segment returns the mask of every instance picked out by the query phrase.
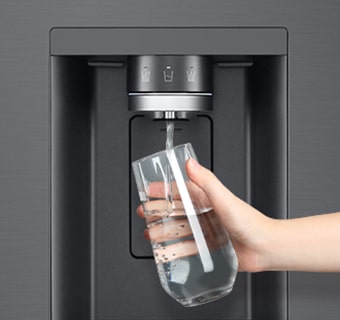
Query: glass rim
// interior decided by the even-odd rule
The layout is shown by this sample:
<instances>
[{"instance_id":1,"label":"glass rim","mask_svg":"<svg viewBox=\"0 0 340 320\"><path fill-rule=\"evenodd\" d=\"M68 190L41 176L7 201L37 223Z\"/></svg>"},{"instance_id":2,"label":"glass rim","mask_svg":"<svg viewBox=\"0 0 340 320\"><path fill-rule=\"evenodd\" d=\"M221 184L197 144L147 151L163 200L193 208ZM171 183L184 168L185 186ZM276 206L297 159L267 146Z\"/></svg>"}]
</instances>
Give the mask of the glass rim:
<instances>
[{"instance_id":1,"label":"glass rim","mask_svg":"<svg viewBox=\"0 0 340 320\"><path fill-rule=\"evenodd\" d=\"M164 149L149 155L141 158L132 162L132 166L136 166L137 164L145 161L155 157L161 154L163 154L167 152L167 150L174 150L179 149L184 147L188 147L192 149L192 145L189 141L188 143L181 144L168 149Z\"/></svg>"}]
</instances>

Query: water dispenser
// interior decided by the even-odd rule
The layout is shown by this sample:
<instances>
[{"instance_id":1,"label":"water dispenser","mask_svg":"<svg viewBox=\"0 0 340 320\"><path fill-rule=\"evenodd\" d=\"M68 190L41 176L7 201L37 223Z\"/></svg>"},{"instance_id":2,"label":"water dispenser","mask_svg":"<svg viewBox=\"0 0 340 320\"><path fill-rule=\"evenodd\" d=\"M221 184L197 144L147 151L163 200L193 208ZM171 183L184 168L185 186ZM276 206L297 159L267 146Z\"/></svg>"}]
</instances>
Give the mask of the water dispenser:
<instances>
[{"instance_id":1,"label":"water dispenser","mask_svg":"<svg viewBox=\"0 0 340 320\"><path fill-rule=\"evenodd\" d=\"M267 272L256 274L239 273L232 293L223 299L195 308L184 308L167 296L160 286L149 243L142 237L146 223L135 214L139 201L131 170L131 161L164 149L167 119L174 121L174 144L191 142L201 163L212 170L233 192L267 215L276 218L287 218L287 136L288 118L287 95L287 31L282 28L55 28L50 32L51 134L51 298L52 320L82 319L253 319L288 320L287 303L287 277L285 272Z\"/></svg>"}]
</instances>

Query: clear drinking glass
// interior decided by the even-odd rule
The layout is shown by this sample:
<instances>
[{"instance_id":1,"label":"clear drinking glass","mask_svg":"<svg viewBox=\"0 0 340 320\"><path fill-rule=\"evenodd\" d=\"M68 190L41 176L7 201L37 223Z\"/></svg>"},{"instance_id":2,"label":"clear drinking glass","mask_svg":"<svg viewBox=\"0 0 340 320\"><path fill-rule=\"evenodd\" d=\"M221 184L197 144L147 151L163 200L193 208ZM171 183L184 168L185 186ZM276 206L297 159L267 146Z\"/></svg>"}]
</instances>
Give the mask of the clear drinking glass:
<instances>
[{"instance_id":1,"label":"clear drinking glass","mask_svg":"<svg viewBox=\"0 0 340 320\"><path fill-rule=\"evenodd\" d=\"M187 177L185 167L186 161L190 158L196 158L194 151L190 143L164 150L136 161L132 165L139 194L145 214L148 231L161 284L167 293L181 304L188 307L203 304L220 298L230 293L236 277L238 266L237 258L231 242L210 205L205 193Z\"/></svg>"}]
</instances>

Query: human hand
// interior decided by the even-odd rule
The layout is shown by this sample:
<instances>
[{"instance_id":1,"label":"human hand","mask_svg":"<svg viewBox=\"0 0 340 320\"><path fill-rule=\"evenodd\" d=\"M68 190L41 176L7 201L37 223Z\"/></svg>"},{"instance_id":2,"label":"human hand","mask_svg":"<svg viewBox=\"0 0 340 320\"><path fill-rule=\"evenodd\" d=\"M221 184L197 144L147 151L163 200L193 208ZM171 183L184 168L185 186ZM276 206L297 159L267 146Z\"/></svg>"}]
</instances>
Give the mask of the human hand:
<instances>
[{"instance_id":1,"label":"human hand","mask_svg":"<svg viewBox=\"0 0 340 320\"><path fill-rule=\"evenodd\" d=\"M192 198L213 209L212 213L219 222L228 233L238 258L239 266L239 271L255 272L272 270L327 272L340 272L340 212L309 216L301 218L282 220L273 219L268 217L237 197L219 181L211 171L201 166L194 159L189 159L186 164L187 174L191 181L187 185ZM166 231L164 226L158 233L151 229L145 231L145 236L153 241L164 231L171 235L171 229ZM179 251L184 255L195 254L197 249L189 243L184 243ZM151 202L146 205L157 208L162 207L166 201L160 202ZM145 217L142 205L136 210L140 216ZM148 223L155 218L151 215L146 218ZM175 206L183 207L180 201L174 202ZM188 224L182 231L191 232ZM155 187L155 191L160 187Z\"/></svg>"},{"instance_id":2,"label":"human hand","mask_svg":"<svg viewBox=\"0 0 340 320\"><path fill-rule=\"evenodd\" d=\"M186 166L187 174L191 180L186 184L192 200L200 203L199 207L212 207L213 211L209 213L210 219L214 219L214 225L222 225L224 229L228 232L239 261L239 270L251 272L261 271L263 266L262 257L263 249L262 244L265 244L266 229L271 222L270 219L241 200L234 195L226 188L221 183L210 171L202 167L195 161L191 159L187 162ZM146 219L149 229L145 230L145 237L155 243L179 238L190 235L191 231L187 219L183 220L181 224L177 221L176 224L169 223L153 226L152 222L160 218L164 211L171 211L170 216L183 215L183 206L175 185L172 190L174 210L169 210L169 202L164 200L156 200L145 203L144 208L149 212L153 212L153 215L146 215ZM189 242L177 244L173 251L180 252L184 254L194 254L197 249ZM164 198L164 188L162 183L152 183L149 191L152 196L159 199ZM145 217L143 207L139 205L137 212L140 216ZM217 239L208 239L208 244L210 248ZM178 231L177 225L183 225L182 229ZM209 230L203 230L204 234L209 234Z\"/></svg>"},{"instance_id":3,"label":"human hand","mask_svg":"<svg viewBox=\"0 0 340 320\"><path fill-rule=\"evenodd\" d=\"M272 230L274 220L266 216L236 196L220 182L214 174L209 170L197 163L194 159L189 159L186 164L186 168L187 174L191 181L204 192L222 225L229 235L238 258L239 266L239 271L256 272L264 270L267 264L267 255L266 246L271 235L270 230Z\"/></svg>"},{"instance_id":4,"label":"human hand","mask_svg":"<svg viewBox=\"0 0 340 320\"><path fill-rule=\"evenodd\" d=\"M144 202L137 210L138 214L146 219L147 227L145 231L145 237L150 240L152 245L156 263L163 263L163 260L168 262L180 258L199 254L199 250L196 243L197 230L195 235L193 231L190 219L189 220L175 181L171 186L166 185L162 182L152 182L148 186L149 201ZM190 181L186 181L186 186L189 193L191 202L198 212L196 218L199 225L207 246L210 250L214 251L227 245L229 240L217 217L214 213L207 198L202 190Z\"/></svg>"},{"instance_id":5,"label":"human hand","mask_svg":"<svg viewBox=\"0 0 340 320\"><path fill-rule=\"evenodd\" d=\"M191 181L203 190L210 202L222 224L229 234L239 261L239 270L251 272L275 270L317 272L340 272L340 212L316 215L293 219L273 219L266 216L233 194L208 170L191 158L186 165L187 174Z\"/></svg>"}]
</instances>

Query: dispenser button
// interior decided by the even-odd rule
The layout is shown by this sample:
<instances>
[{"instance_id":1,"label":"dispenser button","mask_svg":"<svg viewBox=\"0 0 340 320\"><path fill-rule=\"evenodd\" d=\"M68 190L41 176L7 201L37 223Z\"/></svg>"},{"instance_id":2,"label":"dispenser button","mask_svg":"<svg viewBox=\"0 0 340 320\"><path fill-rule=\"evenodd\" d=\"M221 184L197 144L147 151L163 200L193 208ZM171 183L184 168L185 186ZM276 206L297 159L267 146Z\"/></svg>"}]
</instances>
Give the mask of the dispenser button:
<instances>
[{"instance_id":1,"label":"dispenser button","mask_svg":"<svg viewBox=\"0 0 340 320\"><path fill-rule=\"evenodd\" d=\"M148 66L144 66L142 72L142 82L150 82L151 72Z\"/></svg>"},{"instance_id":2,"label":"dispenser button","mask_svg":"<svg viewBox=\"0 0 340 320\"><path fill-rule=\"evenodd\" d=\"M196 75L196 71L194 67L192 66L191 66L187 69L186 74L187 72L187 81L190 82L195 82Z\"/></svg>"},{"instance_id":3,"label":"dispenser button","mask_svg":"<svg viewBox=\"0 0 340 320\"><path fill-rule=\"evenodd\" d=\"M171 66L166 66L166 68L163 72L164 82L173 82L174 71L172 70Z\"/></svg>"}]
</instances>

